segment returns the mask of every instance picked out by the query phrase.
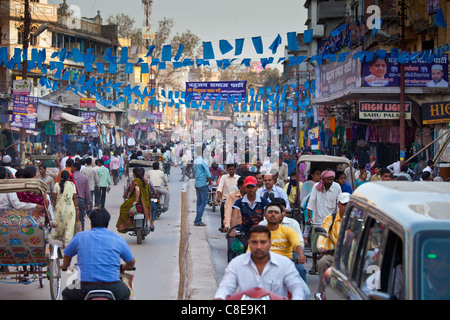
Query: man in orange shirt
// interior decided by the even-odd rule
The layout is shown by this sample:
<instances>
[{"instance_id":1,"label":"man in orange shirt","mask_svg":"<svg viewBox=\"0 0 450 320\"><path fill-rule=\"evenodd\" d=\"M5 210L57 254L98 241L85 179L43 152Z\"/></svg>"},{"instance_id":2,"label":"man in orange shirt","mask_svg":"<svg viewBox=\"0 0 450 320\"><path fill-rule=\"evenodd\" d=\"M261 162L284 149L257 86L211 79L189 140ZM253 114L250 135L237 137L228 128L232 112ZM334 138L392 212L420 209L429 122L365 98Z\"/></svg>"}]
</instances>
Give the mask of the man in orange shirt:
<instances>
[{"instance_id":1,"label":"man in orange shirt","mask_svg":"<svg viewBox=\"0 0 450 320\"><path fill-rule=\"evenodd\" d=\"M61 182L61 173L64 171L68 171L71 176L72 174L71 168L74 162L74 160L72 159L67 159L65 165L66 166L65 169L61 170L58 174L58 175L55 180L55 183L57 183Z\"/></svg>"}]
</instances>

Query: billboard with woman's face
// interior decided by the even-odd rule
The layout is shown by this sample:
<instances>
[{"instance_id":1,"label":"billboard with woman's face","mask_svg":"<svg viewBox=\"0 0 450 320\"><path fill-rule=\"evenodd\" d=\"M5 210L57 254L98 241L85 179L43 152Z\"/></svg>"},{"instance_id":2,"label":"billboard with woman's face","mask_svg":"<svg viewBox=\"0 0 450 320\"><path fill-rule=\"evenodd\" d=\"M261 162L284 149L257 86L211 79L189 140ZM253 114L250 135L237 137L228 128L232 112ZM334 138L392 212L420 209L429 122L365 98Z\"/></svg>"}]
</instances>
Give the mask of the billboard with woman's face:
<instances>
[{"instance_id":1,"label":"billboard with woman's face","mask_svg":"<svg viewBox=\"0 0 450 320\"><path fill-rule=\"evenodd\" d=\"M438 58L434 58L433 62L428 62L421 60L414 62L405 62L405 87L448 87L448 55L445 54ZM370 61L364 63L363 72L363 85L366 87L400 87L401 79L401 65L397 62L397 58L391 58L389 52L384 59L375 58Z\"/></svg>"},{"instance_id":2,"label":"billboard with woman's face","mask_svg":"<svg viewBox=\"0 0 450 320\"><path fill-rule=\"evenodd\" d=\"M81 112L81 118L82 116L83 120L81 123L81 133L84 133L93 134L97 133L97 113L95 112Z\"/></svg>"},{"instance_id":3,"label":"billboard with woman's face","mask_svg":"<svg viewBox=\"0 0 450 320\"><path fill-rule=\"evenodd\" d=\"M38 103L39 99L37 97L21 96L14 96L14 102L12 116L11 126L14 127L21 128L30 129L34 130L36 128L37 114Z\"/></svg>"}]
</instances>

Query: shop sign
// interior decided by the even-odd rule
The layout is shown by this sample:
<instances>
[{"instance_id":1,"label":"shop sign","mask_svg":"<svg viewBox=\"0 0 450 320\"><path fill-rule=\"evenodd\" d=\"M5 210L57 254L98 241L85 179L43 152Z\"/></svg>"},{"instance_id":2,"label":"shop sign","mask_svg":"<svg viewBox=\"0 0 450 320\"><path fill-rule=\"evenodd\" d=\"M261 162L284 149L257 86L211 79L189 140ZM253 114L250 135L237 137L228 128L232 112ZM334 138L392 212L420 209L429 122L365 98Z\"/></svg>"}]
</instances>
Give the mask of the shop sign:
<instances>
[{"instance_id":1,"label":"shop sign","mask_svg":"<svg viewBox=\"0 0 450 320\"><path fill-rule=\"evenodd\" d=\"M28 80L14 80L13 83L13 94L16 95L22 95L26 96L30 95L31 91L32 81Z\"/></svg>"},{"instance_id":2,"label":"shop sign","mask_svg":"<svg viewBox=\"0 0 450 320\"><path fill-rule=\"evenodd\" d=\"M427 103L422 104L422 116L423 124L429 124L446 123L450 122L450 101L441 102Z\"/></svg>"},{"instance_id":3,"label":"shop sign","mask_svg":"<svg viewBox=\"0 0 450 320\"><path fill-rule=\"evenodd\" d=\"M93 108L97 107L96 106L96 99L94 98L80 98L80 107Z\"/></svg>"},{"instance_id":4,"label":"shop sign","mask_svg":"<svg viewBox=\"0 0 450 320\"><path fill-rule=\"evenodd\" d=\"M359 103L359 119L399 119L400 111L400 103L396 102L390 102L368 101L363 101ZM410 120L411 118L411 110L412 106L411 102L405 102L405 119Z\"/></svg>"}]
</instances>

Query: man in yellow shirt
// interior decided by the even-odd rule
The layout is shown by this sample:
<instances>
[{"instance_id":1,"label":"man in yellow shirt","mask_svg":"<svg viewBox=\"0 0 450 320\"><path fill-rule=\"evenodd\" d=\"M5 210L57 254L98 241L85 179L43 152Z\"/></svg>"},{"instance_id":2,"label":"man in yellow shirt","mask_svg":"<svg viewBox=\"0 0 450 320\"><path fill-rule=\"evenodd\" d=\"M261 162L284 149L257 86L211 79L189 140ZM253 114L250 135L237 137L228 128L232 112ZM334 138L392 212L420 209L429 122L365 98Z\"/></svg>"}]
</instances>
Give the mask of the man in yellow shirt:
<instances>
[{"instance_id":1,"label":"man in yellow shirt","mask_svg":"<svg viewBox=\"0 0 450 320\"><path fill-rule=\"evenodd\" d=\"M336 244L341 226L342 220L346 207L346 206L350 199L350 194L346 192L339 194L337 201L338 211L335 215L331 214L325 217L321 227L327 231L330 237L319 236L317 242L317 246L319 253L323 254L323 256L319 261L317 265L319 277L319 281L317 293L315 295L315 300L325 300L325 284L323 280L325 271L334 263L334 251L335 249L334 244Z\"/></svg>"},{"instance_id":2,"label":"man in yellow shirt","mask_svg":"<svg viewBox=\"0 0 450 320\"><path fill-rule=\"evenodd\" d=\"M300 191L304 183L300 182L297 182L298 179L297 174L295 171L290 174L290 179L288 183L284 186L284 190L287 194L291 209L292 208L297 208L298 206L298 198L297 187L297 183L299 184L299 189Z\"/></svg>"},{"instance_id":3,"label":"man in yellow shirt","mask_svg":"<svg viewBox=\"0 0 450 320\"><path fill-rule=\"evenodd\" d=\"M267 225L271 232L271 238L272 244L270 250L286 257L292 259L294 250L297 254L297 263L304 264L306 260L300 240L296 232L291 228L280 224L283 218L282 213L283 209L281 205L276 203L270 203L265 210L265 218L267 222Z\"/></svg>"}]
</instances>

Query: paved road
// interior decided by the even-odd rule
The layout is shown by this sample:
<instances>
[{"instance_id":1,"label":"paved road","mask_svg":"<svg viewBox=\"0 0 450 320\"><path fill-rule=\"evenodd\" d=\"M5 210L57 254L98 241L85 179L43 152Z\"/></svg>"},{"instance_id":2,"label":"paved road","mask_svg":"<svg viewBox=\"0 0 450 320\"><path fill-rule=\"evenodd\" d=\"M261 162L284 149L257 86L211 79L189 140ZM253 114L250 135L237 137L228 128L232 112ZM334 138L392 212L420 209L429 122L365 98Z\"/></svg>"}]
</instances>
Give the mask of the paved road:
<instances>
[{"instance_id":1,"label":"paved road","mask_svg":"<svg viewBox=\"0 0 450 320\"><path fill-rule=\"evenodd\" d=\"M180 229L180 196L183 183L179 181L179 169L175 169L169 183L170 192L172 197L169 211L165 212L155 223L155 231L146 238L141 245L136 245L136 237L117 233L127 241L137 261L134 281L135 293L135 299L140 300L176 300L178 293L179 272L178 265L178 252ZM0 300L50 300L49 281L44 281L44 288L40 288L37 282L26 285L17 283L9 284L0 283ZM116 233L115 226L119 213L119 208L123 201L122 195L126 179L122 179L117 186L113 186L111 191L107 194L106 209L111 213L111 221L108 228ZM73 274L63 271L62 278L62 290L66 287L68 278ZM85 225L90 228L89 219ZM60 244L59 240L54 243Z\"/></svg>"}]
</instances>

